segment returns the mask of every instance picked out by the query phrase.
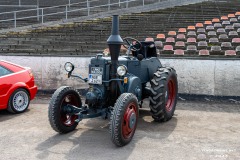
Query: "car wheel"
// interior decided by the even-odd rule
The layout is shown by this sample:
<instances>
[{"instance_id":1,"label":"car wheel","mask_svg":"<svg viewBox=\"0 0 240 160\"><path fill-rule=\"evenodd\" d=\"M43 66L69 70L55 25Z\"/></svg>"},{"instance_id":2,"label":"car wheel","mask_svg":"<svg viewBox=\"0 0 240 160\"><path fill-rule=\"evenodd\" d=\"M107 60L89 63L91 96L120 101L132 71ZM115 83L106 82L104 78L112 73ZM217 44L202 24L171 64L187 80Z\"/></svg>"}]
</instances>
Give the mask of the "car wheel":
<instances>
[{"instance_id":1,"label":"car wheel","mask_svg":"<svg viewBox=\"0 0 240 160\"><path fill-rule=\"evenodd\" d=\"M13 92L13 93L10 97L7 110L12 113L21 113L27 110L28 106L29 106L30 100L29 93L24 89L18 89Z\"/></svg>"}]
</instances>

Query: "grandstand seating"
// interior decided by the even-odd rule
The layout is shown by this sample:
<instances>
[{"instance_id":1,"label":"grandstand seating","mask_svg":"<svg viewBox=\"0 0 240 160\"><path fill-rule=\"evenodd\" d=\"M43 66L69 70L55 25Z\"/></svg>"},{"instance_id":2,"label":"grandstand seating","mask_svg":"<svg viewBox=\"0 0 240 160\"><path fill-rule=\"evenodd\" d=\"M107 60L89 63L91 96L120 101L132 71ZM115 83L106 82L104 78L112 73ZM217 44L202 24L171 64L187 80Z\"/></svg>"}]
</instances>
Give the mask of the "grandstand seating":
<instances>
[{"instance_id":1,"label":"grandstand seating","mask_svg":"<svg viewBox=\"0 0 240 160\"><path fill-rule=\"evenodd\" d=\"M239 10L240 6L240 2L233 1L224 1L218 2L211 1L195 4L188 5L148 12L136 13L129 15L120 16L120 31L122 37L130 36L138 39L144 41L146 37L152 37L156 41L157 47L161 56L206 56L233 57L231 56L240 57L240 15ZM17 55L21 54L26 55L78 55L91 56L97 53L102 53L107 46L106 42L111 30L111 18L100 19L90 20L83 22L77 22L69 24L52 27L40 28L31 31L16 33L11 33L0 35L1 44L0 45L0 54L9 55Z\"/></svg>"},{"instance_id":2,"label":"grandstand seating","mask_svg":"<svg viewBox=\"0 0 240 160\"><path fill-rule=\"evenodd\" d=\"M196 23L196 26L192 25L188 26L186 32L177 32L182 36L177 36L177 40L182 39L186 36L188 37L186 42L187 46L186 48L184 41L177 41L173 46L173 50L170 50L176 55L185 55L194 56L197 52L199 56L209 56L213 55L213 56L217 55L219 56L223 55L228 56L235 56L239 54L240 44L240 36L239 34L240 24L238 19L237 22L235 17L238 17L239 11L234 14L229 14L226 16L221 16L219 20L219 18L213 18L212 21L206 21L203 23ZM160 50L160 54L166 54L172 53L164 51L170 49L167 47ZM171 35L166 36L166 41L162 41L163 44L168 44L168 40ZM235 18L230 23L229 19L231 18ZM179 28L178 31L182 31L182 28ZM175 31L170 31L173 32Z\"/></svg>"},{"instance_id":3,"label":"grandstand seating","mask_svg":"<svg viewBox=\"0 0 240 160\"><path fill-rule=\"evenodd\" d=\"M81 0L83 1L75 0L70 0L70 6L69 4L69 0L39 0L39 5L37 6L37 0L32 1L26 0L21 0L21 5L18 4L19 0L11 0L7 1L0 2L0 20L14 19L14 11L20 11L15 13L17 18L18 18L17 23L17 27L29 25L43 23L41 18L42 12L44 12L43 21L44 22L58 21L65 20L66 14L66 5L68 10L67 17L68 19L80 17L88 15L87 4L87 0ZM108 6L109 0L89 0L90 10L89 14L94 14L108 11L108 9L113 10L124 8L126 8L126 4L118 4L120 0L112 0L109 2L113 5ZM0 29L13 28L14 26L14 20L10 21L7 21L3 23L0 21ZM138 0L140 1L129 2L128 7L137 6L142 5L142 1ZM146 4L156 3L159 0L149 0ZM3 12L9 12L5 14L1 14ZM39 18L37 18L37 13L39 14ZM37 7L41 9L37 11ZM43 11L41 10L43 7Z\"/></svg>"},{"instance_id":4,"label":"grandstand seating","mask_svg":"<svg viewBox=\"0 0 240 160\"><path fill-rule=\"evenodd\" d=\"M174 49L174 55L179 56L183 56L184 54L184 50L180 49L176 49L175 51Z\"/></svg>"},{"instance_id":5,"label":"grandstand seating","mask_svg":"<svg viewBox=\"0 0 240 160\"><path fill-rule=\"evenodd\" d=\"M209 56L209 50L205 49L201 49L200 51L199 49L199 56Z\"/></svg>"}]
</instances>

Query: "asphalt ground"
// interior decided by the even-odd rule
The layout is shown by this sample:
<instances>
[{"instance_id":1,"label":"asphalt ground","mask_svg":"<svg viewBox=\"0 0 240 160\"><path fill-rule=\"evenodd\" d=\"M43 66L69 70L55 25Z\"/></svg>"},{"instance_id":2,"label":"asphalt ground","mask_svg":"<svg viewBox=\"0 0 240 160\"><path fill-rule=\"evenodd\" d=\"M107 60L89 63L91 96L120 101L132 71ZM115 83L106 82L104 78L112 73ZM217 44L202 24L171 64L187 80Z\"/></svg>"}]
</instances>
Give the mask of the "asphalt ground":
<instances>
[{"instance_id":1,"label":"asphalt ground","mask_svg":"<svg viewBox=\"0 0 240 160\"><path fill-rule=\"evenodd\" d=\"M51 128L48 119L48 103L51 96L38 97L32 101L28 109L25 113L16 115L8 113L7 111L0 111L0 160L17 159L29 160L38 159L49 159L53 160L58 159L99 160L123 160L127 159L134 160L162 160L223 160L227 159L232 160L240 160L240 103L204 101L206 102L188 101L179 101L174 116L170 121L163 123L159 123L153 122L146 101L144 107L140 111L140 115L136 132L131 143L123 147L117 147L111 142L108 130L108 120L104 120L99 118L84 120L80 123L75 131L67 134L58 134Z\"/></svg>"}]
</instances>

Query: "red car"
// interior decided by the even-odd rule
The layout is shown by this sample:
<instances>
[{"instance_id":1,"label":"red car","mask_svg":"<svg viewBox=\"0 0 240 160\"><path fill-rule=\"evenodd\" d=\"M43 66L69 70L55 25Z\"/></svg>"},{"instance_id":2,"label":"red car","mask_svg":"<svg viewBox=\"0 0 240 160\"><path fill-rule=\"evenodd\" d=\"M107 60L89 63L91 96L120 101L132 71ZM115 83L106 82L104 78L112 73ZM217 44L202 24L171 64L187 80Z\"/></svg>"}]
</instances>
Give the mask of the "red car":
<instances>
[{"instance_id":1,"label":"red car","mask_svg":"<svg viewBox=\"0 0 240 160\"><path fill-rule=\"evenodd\" d=\"M35 96L37 91L37 87L34 82L34 77L32 73L30 68L24 67L5 61L0 60L0 109L6 109L11 112L14 113L20 113L25 112L28 107L31 99L32 100Z\"/></svg>"}]
</instances>

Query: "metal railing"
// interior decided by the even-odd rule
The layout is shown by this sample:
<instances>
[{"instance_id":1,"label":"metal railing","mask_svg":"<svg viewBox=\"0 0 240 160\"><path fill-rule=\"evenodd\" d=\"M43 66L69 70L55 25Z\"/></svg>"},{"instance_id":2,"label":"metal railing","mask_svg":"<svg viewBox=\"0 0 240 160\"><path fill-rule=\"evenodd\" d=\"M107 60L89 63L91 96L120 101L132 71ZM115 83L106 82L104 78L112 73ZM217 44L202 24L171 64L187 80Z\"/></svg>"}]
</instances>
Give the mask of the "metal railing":
<instances>
[{"instance_id":1,"label":"metal railing","mask_svg":"<svg viewBox=\"0 0 240 160\"><path fill-rule=\"evenodd\" d=\"M82 12L82 16L89 16L93 11L93 14L97 12L93 9L101 8L98 12L104 12L109 11L113 9L125 8L129 8L131 3L133 5L131 7L136 6L143 6L147 4L145 3L149 4L158 3L162 1L167 1L165 0L112 0L105 0L105 3L103 2L104 0L87 0L83 2L75 3L71 3L71 0L69 0L69 3L65 5L54 6L50 7L46 7L42 8L37 4L36 8L32 9L22 10L17 11L7 12L0 13L0 24L3 23L9 22L13 22L13 25L15 29L18 25L18 21L21 20L26 20L31 19L36 21L32 22L33 23L44 23L52 20L48 20L47 17L52 16L58 16L58 19L65 19L65 20L69 19L71 13L78 12ZM31 25L31 24L27 23L27 21L25 25ZM21 4L20 0L19 1L19 5ZM77 17L81 16L80 13Z\"/></svg>"},{"instance_id":2,"label":"metal railing","mask_svg":"<svg viewBox=\"0 0 240 160\"><path fill-rule=\"evenodd\" d=\"M26 4L22 4L22 0L16 0L17 2L17 4L5 5L7 4L3 5L5 4L1 5L0 3L0 7L26 7L33 8L31 7L36 8L37 8L38 4L39 4L39 0L37 0L37 4L35 5Z\"/></svg>"}]
</instances>

